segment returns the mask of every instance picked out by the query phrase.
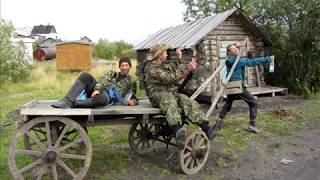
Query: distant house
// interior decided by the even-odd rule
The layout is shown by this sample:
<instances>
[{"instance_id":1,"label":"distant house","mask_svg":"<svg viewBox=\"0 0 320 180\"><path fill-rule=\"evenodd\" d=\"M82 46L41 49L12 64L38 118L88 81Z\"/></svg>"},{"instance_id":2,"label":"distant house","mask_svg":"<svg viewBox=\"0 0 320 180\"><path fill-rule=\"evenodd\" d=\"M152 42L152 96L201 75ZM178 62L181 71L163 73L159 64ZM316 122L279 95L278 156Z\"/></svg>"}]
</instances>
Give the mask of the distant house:
<instances>
[{"instance_id":1,"label":"distant house","mask_svg":"<svg viewBox=\"0 0 320 180\"><path fill-rule=\"evenodd\" d=\"M62 41L58 39L48 38L46 39L41 41L37 43L37 47L44 48L55 48L56 43L61 42L62 42Z\"/></svg>"},{"instance_id":2,"label":"distant house","mask_svg":"<svg viewBox=\"0 0 320 180\"><path fill-rule=\"evenodd\" d=\"M32 36L31 31L32 28L30 27L24 27L22 28L17 28L13 34L13 35L10 41L15 45L23 44L23 45L25 48L25 56L23 60L27 63L30 64L34 63L33 62L33 46L32 46L35 41L34 36Z\"/></svg>"},{"instance_id":3,"label":"distant house","mask_svg":"<svg viewBox=\"0 0 320 180\"><path fill-rule=\"evenodd\" d=\"M40 25L38 26L34 26L31 32L32 35L36 37L37 37L38 41L41 40L45 40L43 39L50 38L57 39L57 33L55 27L52 25Z\"/></svg>"},{"instance_id":4,"label":"distant house","mask_svg":"<svg viewBox=\"0 0 320 180\"><path fill-rule=\"evenodd\" d=\"M35 41L36 40L30 37L15 37L15 36L11 38L11 42L15 45L23 44L23 45L25 48L25 56L23 60L27 63L30 64L34 63L33 62L33 47L32 45Z\"/></svg>"},{"instance_id":5,"label":"distant house","mask_svg":"<svg viewBox=\"0 0 320 180\"><path fill-rule=\"evenodd\" d=\"M80 41L84 42L88 42L91 43L93 41L91 39L86 36L83 37L82 38L81 36Z\"/></svg>"},{"instance_id":6,"label":"distant house","mask_svg":"<svg viewBox=\"0 0 320 180\"><path fill-rule=\"evenodd\" d=\"M31 33L32 29L32 27L24 27L20 28L16 28L15 32L14 33L14 37L17 38L34 38Z\"/></svg>"}]
</instances>

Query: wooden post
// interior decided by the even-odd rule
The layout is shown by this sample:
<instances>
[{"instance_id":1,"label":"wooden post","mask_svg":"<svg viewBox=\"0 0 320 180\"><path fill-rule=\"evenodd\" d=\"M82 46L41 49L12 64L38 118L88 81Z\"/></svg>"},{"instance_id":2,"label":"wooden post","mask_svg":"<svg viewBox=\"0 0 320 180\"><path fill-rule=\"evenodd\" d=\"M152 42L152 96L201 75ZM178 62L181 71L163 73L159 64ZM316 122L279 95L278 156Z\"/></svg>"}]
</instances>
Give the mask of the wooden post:
<instances>
[{"instance_id":1,"label":"wooden post","mask_svg":"<svg viewBox=\"0 0 320 180\"><path fill-rule=\"evenodd\" d=\"M259 70L258 66L259 65L255 66L255 70L257 81L258 88L259 87L261 87L261 83ZM249 49L249 45L247 43L247 51Z\"/></svg>"}]
</instances>

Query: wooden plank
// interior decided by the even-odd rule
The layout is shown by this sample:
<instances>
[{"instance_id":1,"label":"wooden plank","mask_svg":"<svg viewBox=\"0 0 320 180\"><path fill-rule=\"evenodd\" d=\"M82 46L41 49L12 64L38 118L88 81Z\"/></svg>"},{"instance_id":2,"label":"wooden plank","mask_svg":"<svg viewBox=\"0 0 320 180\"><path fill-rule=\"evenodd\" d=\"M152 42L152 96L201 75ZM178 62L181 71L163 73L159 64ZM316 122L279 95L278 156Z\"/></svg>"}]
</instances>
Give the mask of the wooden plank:
<instances>
[{"instance_id":1,"label":"wooden plank","mask_svg":"<svg viewBox=\"0 0 320 180\"><path fill-rule=\"evenodd\" d=\"M243 86L242 85L241 81L233 81L226 83L226 88L238 88L239 86Z\"/></svg>"},{"instance_id":2,"label":"wooden plank","mask_svg":"<svg viewBox=\"0 0 320 180\"><path fill-rule=\"evenodd\" d=\"M73 108L67 109L61 109L55 108L51 107L53 108L43 109L39 109L31 108L33 109L26 108L22 108L20 112L20 115L40 115L61 116L65 116L82 115L91 115L91 109L77 109Z\"/></svg>"},{"instance_id":3,"label":"wooden plank","mask_svg":"<svg viewBox=\"0 0 320 180\"><path fill-rule=\"evenodd\" d=\"M153 108L149 100L150 99L143 99L139 101L139 105L135 106L129 106L115 105L107 107L101 108L96 108L92 109L88 108L75 108L61 109L52 107L51 104L55 103L57 101L55 100L39 100L35 102L37 103L32 103L23 108L21 108L20 113L22 115L49 115L62 116L87 115L85 116L92 115L114 115L129 114L127 115L134 114L161 114L159 108Z\"/></svg>"}]
</instances>

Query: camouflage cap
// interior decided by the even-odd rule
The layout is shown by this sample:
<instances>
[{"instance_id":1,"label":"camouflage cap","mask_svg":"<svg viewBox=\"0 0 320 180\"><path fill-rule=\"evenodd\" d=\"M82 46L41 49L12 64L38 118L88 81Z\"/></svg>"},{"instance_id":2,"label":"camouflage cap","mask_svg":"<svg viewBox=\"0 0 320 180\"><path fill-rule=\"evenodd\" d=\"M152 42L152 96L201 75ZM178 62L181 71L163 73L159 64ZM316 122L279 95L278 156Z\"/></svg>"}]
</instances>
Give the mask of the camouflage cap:
<instances>
[{"instance_id":1,"label":"camouflage cap","mask_svg":"<svg viewBox=\"0 0 320 180\"><path fill-rule=\"evenodd\" d=\"M165 51L170 48L170 47L164 44L155 44L157 45L153 45L150 49L150 54L153 60L155 58L159 55Z\"/></svg>"}]
</instances>

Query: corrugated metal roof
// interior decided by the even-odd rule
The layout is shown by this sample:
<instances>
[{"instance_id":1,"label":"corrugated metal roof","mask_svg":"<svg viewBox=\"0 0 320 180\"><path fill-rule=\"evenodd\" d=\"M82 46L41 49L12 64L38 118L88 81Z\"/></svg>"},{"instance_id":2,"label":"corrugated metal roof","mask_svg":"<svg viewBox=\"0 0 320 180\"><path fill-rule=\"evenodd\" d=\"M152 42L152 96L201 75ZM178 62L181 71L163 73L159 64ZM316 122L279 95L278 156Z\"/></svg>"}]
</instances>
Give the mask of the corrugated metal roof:
<instances>
[{"instance_id":1,"label":"corrugated metal roof","mask_svg":"<svg viewBox=\"0 0 320 180\"><path fill-rule=\"evenodd\" d=\"M228 11L211 16L199 19L189 22L173 27L163 29L154 34L150 37L139 44L135 48L136 50L140 50L152 48L151 47L156 44L164 44L168 45L172 48L184 48L186 49L191 48L198 44L209 32L215 28L224 21L232 14L238 9L235 8Z\"/></svg>"}]
</instances>

